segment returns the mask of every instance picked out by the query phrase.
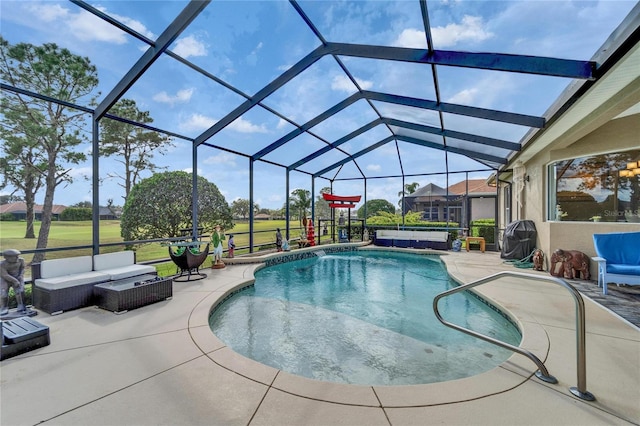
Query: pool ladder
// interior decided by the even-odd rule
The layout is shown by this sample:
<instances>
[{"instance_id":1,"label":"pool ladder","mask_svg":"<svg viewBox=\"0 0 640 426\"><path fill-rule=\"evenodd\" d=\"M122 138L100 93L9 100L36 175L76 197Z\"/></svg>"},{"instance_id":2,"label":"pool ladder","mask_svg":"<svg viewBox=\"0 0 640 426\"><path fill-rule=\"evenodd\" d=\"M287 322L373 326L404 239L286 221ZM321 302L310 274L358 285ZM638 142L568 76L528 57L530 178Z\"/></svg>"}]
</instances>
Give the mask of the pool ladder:
<instances>
[{"instance_id":1,"label":"pool ladder","mask_svg":"<svg viewBox=\"0 0 640 426\"><path fill-rule=\"evenodd\" d=\"M595 401L595 396L586 390L586 369L585 314L584 302L579 292L572 286L564 280L560 278L545 276L519 272L503 271L478 280L449 290L439 294L434 298L433 307L437 319L444 325L523 355L529 358L537 365L538 369L535 374L540 380L550 383L557 383L557 379L549 374L543 362L535 355L527 350L476 332L449 322L443 319L438 308L438 302L441 298L505 277L515 277L543 281L553 282L566 288L573 296L576 307L576 330L577 352L577 386L569 389L572 394L584 400Z\"/></svg>"}]
</instances>

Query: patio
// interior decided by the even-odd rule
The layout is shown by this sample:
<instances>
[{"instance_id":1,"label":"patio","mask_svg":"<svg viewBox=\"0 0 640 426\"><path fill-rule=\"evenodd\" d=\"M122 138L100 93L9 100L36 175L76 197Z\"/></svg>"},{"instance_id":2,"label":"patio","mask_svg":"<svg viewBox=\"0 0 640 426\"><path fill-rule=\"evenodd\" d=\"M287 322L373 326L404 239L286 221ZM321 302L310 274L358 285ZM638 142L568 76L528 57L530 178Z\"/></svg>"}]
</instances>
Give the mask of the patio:
<instances>
[{"instance_id":1,"label":"patio","mask_svg":"<svg viewBox=\"0 0 640 426\"><path fill-rule=\"evenodd\" d=\"M173 299L136 309L119 316L93 306L55 316L40 314L35 319L51 328L51 345L2 362L1 424L6 425L60 424L65 425L166 424L281 425L374 424L395 425L435 423L456 424L639 424L640 410L637 403L640 386L640 329L585 296L587 388L598 399L591 403L572 397L567 388L576 385L575 320L574 303L565 289L545 283L501 280L479 287L479 291L516 315L523 329L525 345L540 357L560 383L553 385L531 378L536 366L518 354L496 369L472 378L436 384L400 387L375 387L328 384L298 377L258 364L234 353L214 337L208 326L208 314L215 301L251 278L256 265L238 263L219 270L207 271L207 279L174 284ZM443 258L451 275L464 283L512 267L504 264L496 252L449 252ZM628 300L632 311L638 311L638 301Z\"/></svg>"}]
</instances>

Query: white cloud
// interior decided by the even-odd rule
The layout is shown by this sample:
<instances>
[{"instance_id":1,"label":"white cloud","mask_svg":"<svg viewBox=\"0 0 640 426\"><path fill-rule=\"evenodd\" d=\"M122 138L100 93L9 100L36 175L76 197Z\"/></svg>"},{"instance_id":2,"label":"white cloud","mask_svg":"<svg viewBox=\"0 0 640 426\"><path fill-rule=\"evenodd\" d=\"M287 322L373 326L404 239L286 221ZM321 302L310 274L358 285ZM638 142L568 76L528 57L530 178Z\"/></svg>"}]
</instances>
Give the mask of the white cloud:
<instances>
[{"instance_id":1,"label":"white cloud","mask_svg":"<svg viewBox=\"0 0 640 426\"><path fill-rule=\"evenodd\" d=\"M255 66L257 62L258 58L258 54L260 50L261 50L263 46L263 42L259 42L257 46L247 55L246 62L250 65Z\"/></svg>"},{"instance_id":2,"label":"white cloud","mask_svg":"<svg viewBox=\"0 0 640 426\"><path fill-rule=\"evenodd\" d=\"M179 39L175 42L175 46L171 50L176 54L186 59L193 56L207 56L207 53L205 44L198 40L193 36L188 36L183 38Z\"/></svg>"},{"instance_id":3,"label":"white cloud","mask_svg":"<svg viewBox=\"0 0 640 426\"><path fill-rule=\"evenodd\" d=\"M181 121L180 126L181 130L188 130L192 131L205 130L214 125L219 120L200 114L191 114L191 116L185 120ZM240 117L226 127L229 129L241 133L268 133L267 129L262 125L256 125Z\"/></svg>"},{"instance_id":4,"label":"white cloud","mask_svg":"<svg viewBox=\"0 0 640 426\"><path fill-rule=\"evenodd\" d=\"M43 21L48 22L55 22L55 21L68 18L69 14L69 10L60 6L59 4L41 4L39 5L30 7L31 11L35 13L37 9L37 14Z\"/></svg>"},{"instance_id":5,"label":"white cloud","mask_svg":"<svg viewBox=\"0 0 640 426\"><path fill-rule=\"evenodd\" d=\"M181 121L179 127L183 130L205 130L209 128L214 125L218 121L214 119L197 113L191 115L185 120Z\"/></svg>"},{"instance_id":6,"label":"white cloud","mask_svg":"<svg viewBox=\"0 0 640 426\"><path fill-rule=\"evenodd\" d=\"M450 103L467 105L471 105L475 104L475 100L479 93L478 88L473 88L469 89L464 89L458 92L446 101Z\"/></svg>"},{"instance_id":7,"label":"white cloud","mask_svg":"<svg viewBox=\"0 0 640 426\"><path fill-rule=\"evenodd\" d=\"M481 17L465 15L462 19L462 23L458 24L453 23L443 27L436 27L432 28L432 35L435 48L451 47L461 42L471 41L480 42L492 38L494 34L485 30L483 21Z\"/></svg>"},{"instance_id":8,"label":"white cloud","mask_svg":"<svg viewBox=\"0 0 640 426\"><path fill-rule=\"evenodd\" d=\"M256 55L262 48L264 43L260 42L258 44L250 54L251 55Z\"/></svg>"},{"instance_id":9,"label":"white cloud","mask_svg":"<svg viewBox=\"0 0 640 426\"><path fill-rule=\"evenodd\" d=\"M426 49L427 47L425 32L423 31L411 28L407 28L409 29L404 29L400 35L392 45L399 47L414 48Z\"/></svg>"},{"instance_id":10,"label":"white cloud","mask_svg":"<svg viewBox=\"0 0 640 426\"><path fill-rule=\"evenodd\" d=\"M208 157L202 162L205 164L223 164L227 167L236 167L235 159L238 157L224 152L219 154Z\"/></svg>"},{"instance_id":11,"label":"white cloud","mask_svg":"<svg viewBox=\"0 0 640 426\"><path fill-rule=\"evenodd\" d=\"M184 103L189 101L194 91L194 88L179 90L174 96L169 95L164 91L160 92L153 96L153 100L157 102L170 104L172 106L176 103Z\"/></svg>"},{"instance_id":12,"label":"white cloud","mask_svg":"<svg viewBox=\"0 0 640 426\"><path fill-rule=\"evenodd\" d=\"M108 23L85 11L75 14L68 15L68 20L67 24L72 33L79 39L85 41L93 41L93 40L117 44L126 44L128 40L126 33Z\"/></svg>"},{"instance_id":13,"label":"white cloud","mask_svg":"<svg viewBox=\"0 0 640 426\"><path fill-rule=\"evenodd\" d=\"M288 126L289 124L289 122L281 118L278 121L277 125L277 129L282 129Z\"/></svg>"},{"instance_id":14,"label":"white cloud","mask_svg":"<svg viewBox=\"0 0 640 426\"><path fill-rule=\"evenodd\" d=\"M518 96L522 89L518 82L519 80L509 73L500 73L497 75L487 75L474 81L470 84L462 84L457 92L445 101L447 102L475 106L485 108L497 108L503 110L509 110L512 108L513 96Z\"/></svg>"},{"instance_id":15,"label":"white cloud","mask_svg":"<svg viewBox=\"0 0 640 426\"><path fill-rule=\"evenodd\" d=\"M230 124L229 123L228 129L236 131L240 133L268 133L267 129L262 125L258 126L240 117Z\"/></svg>"},{"instance_id":16,"label":"white cloud","mask_svg":"<svg viewBox=\"0 0 640 426\"><path fill-rule=\"evenodd\" d=\"M353 93L357 90L350 79L345 75L338 75L333 78L331 86L332 90L343 91L347 93ZM363 80L355 78L357 82L361 89L365 90L370 89L374 84L370 81Z\"/></svg>"},{"instance_id":17,"label":"white cloud","mask_svg":"<svg viewBox=\"0 0 640 426\"><path fill-rule=\"evenodd\" d=\"M366 166L366 169L370 171L374 171L376 172L381 171L382 168L381 167L379 164L370 164Z\"/></svg>"},{"instance_id":18,"label":"white cloud","mask_svg":"<svg viewBox=\"0 0 640 426\"><path fill-rule=\"evenodd\" d=\"M114 14L110 14L115 18L130 28L139 33L152 40L156 40L156 35L152 32L146 28L147 27L138 20L132 19L127 17Z\"/></svg>"},{"instance_id":19,"label":"white cloud","mask_svg":"<svg viewBox=\"0 0 640 426\"><path fill-rule=\"evenodd\" d=\"M74 168L69 171L68 175L73 178L75 179L88 177L92 175L93 171L92 172L92 167L77 167L79 168Z\"/></svg>"},{"instance_id":20,"label":"white cloud","mask_svg":"<svg viewBox=\"0 0 640 426\"><path fill-rule=\"evenodd\" d=\"M56 27L70 31L75 38L85 41L99 41L117 44L126 44L130 38L125 32L92 14L84 10L74 13L58 4L40 3L32 2L27 7L30 13L39 18L43 22L55 24ZM105 7L98 7L99 10L111 16L125 25L145 36L151 39L155 39L155 35L144 26L141 22L131 18L111 13Z\"/></svg>"}]
</instances>

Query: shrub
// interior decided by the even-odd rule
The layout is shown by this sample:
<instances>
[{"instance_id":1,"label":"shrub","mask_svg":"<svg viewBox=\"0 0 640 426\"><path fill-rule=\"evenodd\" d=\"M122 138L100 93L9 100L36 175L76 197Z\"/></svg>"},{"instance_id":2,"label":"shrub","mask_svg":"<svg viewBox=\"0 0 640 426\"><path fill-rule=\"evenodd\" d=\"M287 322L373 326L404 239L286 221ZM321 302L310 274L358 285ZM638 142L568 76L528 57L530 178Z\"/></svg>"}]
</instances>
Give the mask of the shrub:
<instances>
[{"instance_id":1,"label":"shrub","mask_svg":"<svg viewBox=\"0 0 640 426\"><path fill-rule=\"evenodd\" d=\"M17 217L15 216L11 213L2 213L4 214L0 214L0 221L18 221Z\"/></svg>"},{"instance_id":2,"label":"shrub","mask_svg":"<svg viewBox=\"0 0 640 426\"><path fill-rule=\"evenodd\" d=\"M477 219L471 223L471 236L478 237L484 237L486 243L495 243L495 219Z\"/></svg>"},{"instance_id":3,"label":"shrub","mask_svg":"<svg viewBox=\"0 0 640 426\"><path fill-rule=\"evenodd\" d=\"M92 220L92 208L74 207L67 207L60 215L60 219L63 221L85 221Z\"/></svg>"},{"instance_id":4,"label":"shrub","mask_svg":"<svg viewBox=\"0 0 640 426\"><path fill-rule=\"evenodd\" d=\"M28 305L32 305L33 303L32 292L32 288L31 284L25 284L25 288L23 304ZM17 307L17 302L14 290L12 286L8 292L8 306L13 309Z\"/></svg>"}]
</instances>

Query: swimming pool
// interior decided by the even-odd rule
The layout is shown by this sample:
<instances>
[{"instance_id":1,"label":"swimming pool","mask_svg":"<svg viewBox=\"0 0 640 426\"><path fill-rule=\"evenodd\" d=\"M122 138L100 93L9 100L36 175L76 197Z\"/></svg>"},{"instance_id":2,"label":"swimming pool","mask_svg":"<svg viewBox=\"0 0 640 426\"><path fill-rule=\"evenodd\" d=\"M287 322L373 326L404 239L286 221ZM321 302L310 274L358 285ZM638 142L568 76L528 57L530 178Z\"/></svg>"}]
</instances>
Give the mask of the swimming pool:
<instances>
[{"instance_id":1,"label":"swimming pool","mask_svg":"<svg viewBox=\"0 0 640 426\"><path fill-rule=\"evenodd\" d=\"M279 264L261 269L256 274L255 285L241 290L217 306L210 316L209 324L214 334L235 352L270 366L298 375L319 380L343 383L370 385L400 385L432 383L472 376L491 369L505 361L512 352L443 326L435 317L432 308L433 297L453 285L438 257L391 252L361 250L353 252L337 253ZM440 308L445 318L463 326L516 345L522 337L516 327L504 316L490 308L472 295L456 294L441 302Z\"/></svg>"}]
</instances>

